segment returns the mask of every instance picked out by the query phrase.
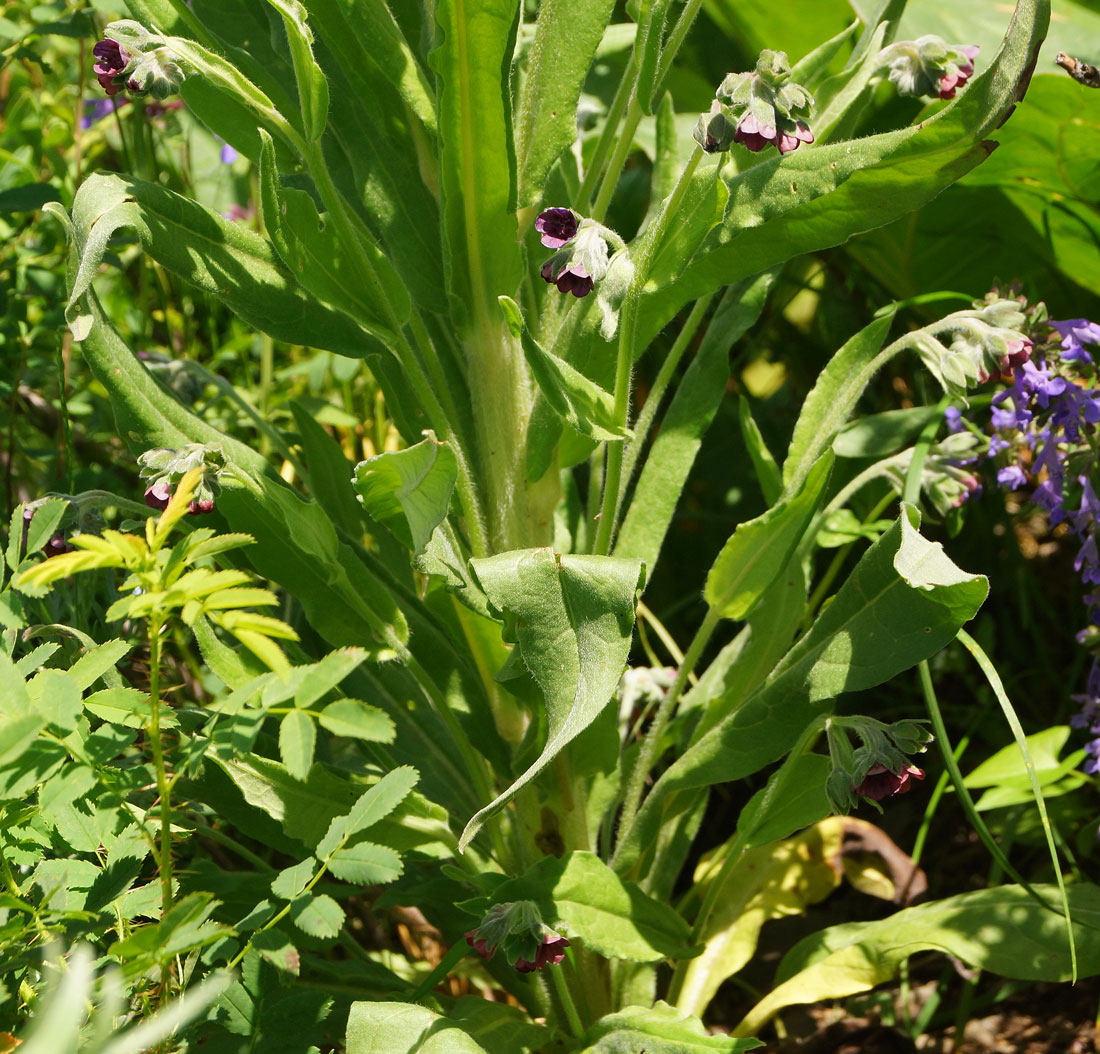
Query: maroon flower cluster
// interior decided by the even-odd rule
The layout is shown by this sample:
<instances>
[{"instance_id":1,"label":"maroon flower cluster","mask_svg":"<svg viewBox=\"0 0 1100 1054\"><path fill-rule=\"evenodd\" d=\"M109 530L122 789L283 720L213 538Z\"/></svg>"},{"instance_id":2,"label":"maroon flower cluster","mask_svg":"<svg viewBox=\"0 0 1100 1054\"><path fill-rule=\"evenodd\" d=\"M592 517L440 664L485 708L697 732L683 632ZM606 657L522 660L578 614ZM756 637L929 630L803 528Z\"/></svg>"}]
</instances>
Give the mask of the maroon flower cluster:
<instances>
[{"instance_id":1,"label":"maroon flower cluster","mask_svg":"<svg viewBox=\"0 0 1100 1054\"><path fill-rule=\"evenodd\" d=\"M862 797L878 801L906 792L911 789L911 779L923 780L926 774L918 766L910 765L899 772L894 772L879 763L871 767L863 781L857 786L853 787L855 793Z\"/></svg>"},{"instance_id":2,"label":"maroon flower cluster","mask_svg":"<svg viewBox=\"0 0 1100 1054\"><path fill-rule=\"evenodd\" d=\"M99 82L108 96L114 96L127 87L132 91L140 91L140 85L133 79L127 84L120 81L120 77L131 62L131 55L117 40L106 38L94 44L93 55L97 60L93 68Z\"/></svg>"},{"instance_id":3,"label":"maroon flower cluster","mask_svg":"<svg viewBox=\"0 0 1100 1054\"><path fill-rule=\"evenodd\" d=\"M160 511L167 507L172 497L172 489L166 480L160 480L147 488L144 493L144 501L149 508ZM213 499L205 499L201 500L196 498L190 501L187 510L189 514L208 514L214 512L215 506Z\"/></svg>"}]
</instances>

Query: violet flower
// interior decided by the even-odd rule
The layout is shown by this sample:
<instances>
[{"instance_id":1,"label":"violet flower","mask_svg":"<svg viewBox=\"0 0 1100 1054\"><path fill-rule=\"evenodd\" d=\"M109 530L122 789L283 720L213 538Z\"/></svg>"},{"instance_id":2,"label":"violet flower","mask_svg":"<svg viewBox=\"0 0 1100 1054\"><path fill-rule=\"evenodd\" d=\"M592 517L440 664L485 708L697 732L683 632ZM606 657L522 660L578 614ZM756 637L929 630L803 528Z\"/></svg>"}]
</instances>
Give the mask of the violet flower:
<instances>
[{"instance_id":1,"label":"violet flower","mask_svg":"<svg viewBox=\"0 0 1100 1054\"><path fill-rule=\"evenodd\" d=\"M96 43L93 48L93 55L98 61L92 66L98 80L108 96L113 96L122 91L125 86L117 80L131 62L131 55L118 41L111 38L106 38Z\"/></svg>"},{"instance_id":2,"label":"violet flower","mask_svg":"<svg viewBox=\"0 0 1100 1054\"><path fill-rule=\"evenodd\" d=\"M533 962L523 958L518 958L513 966L518 972L525 973L540 971L548 965L559 965L565 957L565 949L571 944L568 940L550 930L544 935L536 953L536 957Z\"/></svg>"},{"instance_id":3,"label":"violet flower","mask_svg":"<svg viewBox=\"0 0 1100 1054\"><path fill-rule=\"evenodd\" d=\"M572 210L564 207L552 207L539 214L535 221L535 229L541 236L541 243L548 248L559 249L574 239L578 229L578 218Z\"/></svg>"},{"instance_id":4,"label":"violet flower","mask_svg":"<svg viewBox=\"0 0 1100 1054\"><path fill-rule=\"evenodd\" d=\"M1062 361L1075 361L1092 364L1092 358L1082 345L1087 344L1100 344L1100 326L1084 318L1061 321L1050 320L1049 324L1061 337Z\"/></svg>"},{"instance_id":5,"label":"violet flower","mask_svg":"<svg viewBox=\"0 0 1100 1054\"><path fill-rule=\"evenodd\" d=\"M594 280L587 272L582 264L578 262L568 263L555 273L555 259L552 258L544 264L540 271L541 277L547 282L555 285L561 293L571 293L574 297L582 298L594 289Z\"/></svg>"}]
</instances>

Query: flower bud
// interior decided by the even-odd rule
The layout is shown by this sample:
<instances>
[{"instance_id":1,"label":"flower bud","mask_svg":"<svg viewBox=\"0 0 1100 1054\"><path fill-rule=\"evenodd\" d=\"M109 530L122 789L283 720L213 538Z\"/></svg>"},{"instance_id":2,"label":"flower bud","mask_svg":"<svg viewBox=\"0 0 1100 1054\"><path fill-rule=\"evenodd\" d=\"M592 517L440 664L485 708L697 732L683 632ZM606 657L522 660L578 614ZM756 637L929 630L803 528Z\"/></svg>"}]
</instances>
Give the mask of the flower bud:
<instances>
[{"instance_id":1,"label":"flower bud","mask_svg":"<svg viewBox=\"0 0 1100 1054\"><path fill-rule=\"evenodd\" d=\"M980 49L973 45L950 45L937 35L925 35L914 41L895 42L880 52L877 62L879 70L889 69L888 79L896 85L899 94L910 96L935 96L946 100L954 98L957 90L963 87L974 72L974 60Z\"/></svg>"},{"instance_id":2,"label":"flower bud","mask_svg":"<svg viewBox=\"0 0 1100 1054\"><path fill-rule=\"evenodd\" d=\"M729 115L728 108L716 98L707 113L701 115L692 136L705 153L727 152L733 143L736 124Z\"/></svg>"}]
</instances>

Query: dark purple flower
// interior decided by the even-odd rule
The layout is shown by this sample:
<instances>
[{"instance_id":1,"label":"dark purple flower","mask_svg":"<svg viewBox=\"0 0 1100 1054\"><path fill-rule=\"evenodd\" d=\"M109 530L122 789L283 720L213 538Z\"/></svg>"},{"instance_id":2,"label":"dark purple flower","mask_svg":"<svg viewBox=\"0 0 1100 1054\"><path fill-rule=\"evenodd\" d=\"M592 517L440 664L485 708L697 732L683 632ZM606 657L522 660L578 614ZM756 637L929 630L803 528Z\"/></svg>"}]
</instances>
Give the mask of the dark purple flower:
<instances>
[{"instance_id":1,"label":"dark purple flower","mask_svg":"<svg viewBox=\"0 0 1100 1054\"><path fill-rule=\"evenodd\" d=\"M1026 338L1007 342L1007 353L1001 357L998 364L1003 378L1011 382L1014 369L1029 361L1033 348L1033 342Z\"/></svg>"},{"instance_id":2,"label":"dark purple flower","mask_svg":"<svg viewBox=\"0 0 1100 1054\"><path fill-rule=\"evenodd\" d=\"M973 59L977 56L980 50L978 46L966 46L959 49L967 57L967 61L955 67L957 72L954 74L946 73L941 76L938 83L938 93L940 98L945 100L954 98L957 89L964 87L969 78L973 75L974 69Z\"/></svg>"},{"instance_id":3,"label":"dark purple flower","mask_svg":"<svg viewBox=\"0 0 1100 1054\"><path fill-rule=\"evenodd\" d=\"M555 275L554 270L555 258L552 258L542 266L540 273L544 280L555 285L561 293L572 293L573 297L582 298L594 289L594 281L580 262L569 262Z\"/></svg>"},{"instance_id":4,"label":"dark purple flower","mask_svg":"<svg viewBox=\"0 0 1100 1054\"><path fill-rule=\"evenodd\" d=\"M544 936L542 942L538 948L534 962L523 958L518 958L514 965L517 972L528 973L541 970L548 965L557 965L565 958L565 949L571 944L567 939L551 931Z\"/></svg>"},{"instance_id":5,"label":"dark purple flower","mask_svg":"<svg viewBox=\"0 0 1100 1054\"><path fill-rule=\"evenodd\" d=\"M477 938L478 929L469 930L464 934L467 944L476 952L478 956L484 960L488 960L492 958L495 953L496 947L490 947L487 941L483 938Z\"/></svg>"},{"instance_id":6,"label":"dark purple flower","mask_svg":"<svg viewBox=\"0 0 1100 1054\"><path fill-rule=\"evenodd\" d=\"M856 794L876 801L880 801L898 794L907 792L910 788L911 779L923 780L926 774L916 766L910 765L900 772L896 773L877 763L871 767L863 781L854 790Z\"/></svg>"},{"instance_id":7,"label":"dark purple flower","mask_svg":"<svg viewBox=\"0 0 1100 1054\"><path fill-rule=\"evenodd\" d=\"M143 495L146 506L156 510L162 510L166 508L172 498L172 491L167 481L162 480L148 487Z\"/></svg>"},{"instance_id":8,"label":"dark purple flower","mask_svg":"<svg viewBox=\"0 0 1100 1054\"><path fill-rule=\"evenodd\" d=\"M779 152L783 154L794 151L802 143L810 144L814 142L814 137L808 126L803 121L795 122L793 133L780 129L778 135L776 143Z\"/></svg>"},{"instance_id":9,"label":"dark purple flower","mask_svg":"<svg viewBox=\"0 0 1100 1054\"><path fill-rule=\"evenodd\" d=\"M131 55L117 40L106 38L94 44L93 55L98 61L92 66L98 80L108 96L114 96L123 90L123 85L116 83L116 79L130 63Z\"/></svg>"},{"instance_id":10,"label":"dark purple flower","mask_svg":"<svg viewBox=\"0 0 1100 1054\"><path fill-rule=\"evenodd\" d=\"M212 513L216 507L213 499L192 499L188 505L188 512L191 514L203 515Z\"/></svg>"},{"instance_id":11,"label":"dark purple flower","mask_svg":"<svg viewBox=\"0 0 1100 1054\"><path fill-rule=\"evenodd\" d=\"M1049 325L1062 337L1061 345L1062 349L1061 357L1063 361L1079 361L1091 364L1092 358L1082 345L1087 344L1100 344L1100 326L1084 318L1061 321L1050 321Z\"/></svg>"},{"instance_id":12,"label":"dark purple flower","mask_svg":"<svg viewBox=\"0 0 1100 1054\"><path fill-rule=\"evenodd\" d=\"M578 227L577 217L570 208L554 207L541 212L535 221L535 229L541 236L541 243L548 248L558 249L565 245L575 237Z\"/></svg>"},{"instance_id":13,"label":"dark purple flower","mask_svg":"<svg viewBox=\"0 0 1100 1054\"><path fill-rule=\"evenodd\" d=\"M776 141L777 131L775 127L761 124L751 112L746 112L739 122L733 138L735 142L740 143L752 152L758 152L768 145L775 145Z\"/></svg>"}]
</instances>

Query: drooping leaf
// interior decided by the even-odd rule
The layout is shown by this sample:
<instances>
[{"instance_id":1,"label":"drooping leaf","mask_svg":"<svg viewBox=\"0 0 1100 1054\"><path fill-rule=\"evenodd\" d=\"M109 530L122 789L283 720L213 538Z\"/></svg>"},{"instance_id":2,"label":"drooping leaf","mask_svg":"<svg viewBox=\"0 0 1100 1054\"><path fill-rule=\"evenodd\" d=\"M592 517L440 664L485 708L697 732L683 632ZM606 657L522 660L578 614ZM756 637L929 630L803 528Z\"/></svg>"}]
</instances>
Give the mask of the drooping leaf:
<instances>
[{"instance_id":1,"label":"drooping leaf","mask_svg":"<svg viewBox=\"0 0 1100 1054\"><path fill-rule=\"evenodd\" d=\"M645 800L633 826L616 852L615 865L620 874L630 874L647 850L669 798L676 791L740 778L761 769L791 748L814 716L829 712L837 695L878 685L940 650L976 612L988 591L985 577L964 573L947 558L940 544L926 541L914 527L915 511L906 506L896 523L867 552L831 602L770 675L766 683L723 720L704 734L665 771Z\"/></svg>"},{"instance_id":2,"label":"drooping leaf","mask_svg":"<svg viewBox=\"0 0 1100 1054\"><path fill-rule=\"evenodd\" d=\"M450 445L429 434L423 441L402 450L382 453L361 462L355 468L353 486L367 512L377 521L384 524L417 555L423 553L432 533L446 517L458 472L456 456Z\"/></svg>"},{"instance_id":3,"label":"drooping leaf","mask_svg":"<svg viewBox=\"0 0 1100 1054\"><path fill-rule=\"evenodd\" d=\"M704 594L707 603L724 618L738 620L745 618L783 570L810 523L822 499L832 466L833 456L827 451L815 464L796 493L753 520L740 524L724 545L707 576Z\"/></svg>"},{"instance_id":4,"label":"drooping leaf","mask_svg":"<svg viewBox=\"0 0 1100 1054\"><path fill-rule=\"evenodd\" d=\"M630 431L617 421L614 406L614 397L564 360L542 348L529 332L516 303L507 296L500 296L499 303L510 332L520 341L529 366L543 396L547 402L564 421L582 435L598 441L617 440L630 436Z\"/></svg>"},{"instance_id":5,"label":"drooping leaf","mask_svg":"<svg viewBox=\"0 0 1100 1054\"><path fill-rule=\"evenodd\" d=\"M576 938L601 955L638 962L650 962L693 955L690 928L686 921L670 906L646 895L633 883L624 881L594 853L575 851L560 857L546 856L521 876L504 882L493 893L493 903L500 903L528 899L536 903L544 921L570 938Z\"/></svg>"},{"instance_id":6,"label":"drooping leaf","mask_svg":"<svg viewBox=\"0 0 1100 1054\"><path fill-rule=\"evenodd\" d=\"M491 606L505 618L507 639L515 642L519 660L538 683L546 708L548 735L541 754L503 794L482 809L467 823L459 847L465 847L487 816L499 809L523 786L536 776L565 745L587 728L612 698L626 662L632 635L636 595L644 580L644 568L639 560L583 555L559 555L548 549L520 550L470 562Z\"/></svg>"},{"instance_id":7,"label":"drooping leaf","mask_svg":"<svg viewBox=\"0 0 1100 1054\"><path fill-rule=\"evenodd\" d=\"M920 950L939 950L971 966L1013 979L1066 982L1070 977L1070 960L1064 919L1036 902L1021 886L1008 885L962 894L904 910L877 922L836 925L802 940L789 951L779 966L778 984L733 1031L746 1035L758 1030L774 1013L790 1005L849 995L868 990L892 978L901 963ZM1079 979L1100 974L1100 887L1085 882L1066 887L1076 938ZM1055 886L1038 886L1045 899L1057 904L1060 894Z\"/></svg>"}]
</instances>

